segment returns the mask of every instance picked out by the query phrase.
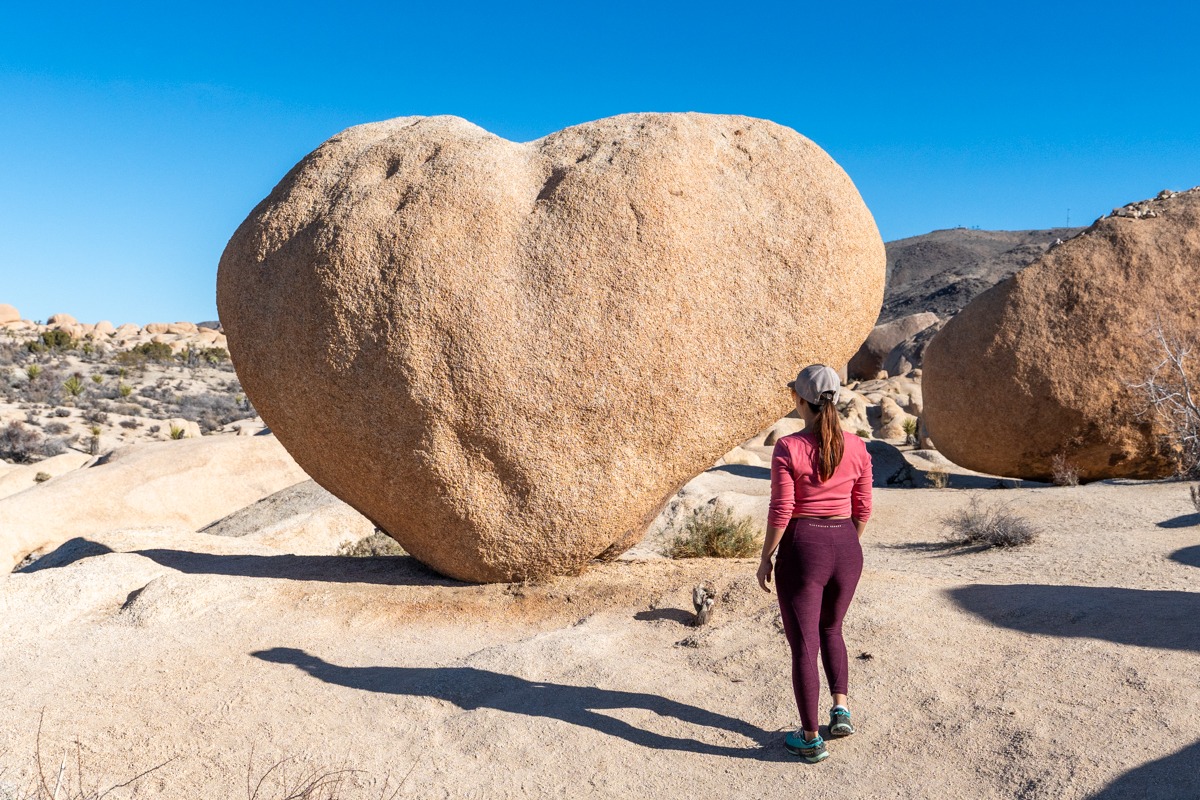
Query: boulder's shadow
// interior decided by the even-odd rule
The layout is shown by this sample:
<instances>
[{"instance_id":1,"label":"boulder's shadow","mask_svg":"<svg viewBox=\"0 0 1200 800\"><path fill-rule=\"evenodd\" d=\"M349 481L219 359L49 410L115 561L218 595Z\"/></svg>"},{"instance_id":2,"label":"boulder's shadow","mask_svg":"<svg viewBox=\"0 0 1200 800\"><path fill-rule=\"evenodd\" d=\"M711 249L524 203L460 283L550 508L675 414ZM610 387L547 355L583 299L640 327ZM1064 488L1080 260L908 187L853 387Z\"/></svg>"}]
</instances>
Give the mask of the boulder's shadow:
<instances>
[{"instance_id":1,"label":"boulder's shadow","mask_svg":"<svg viewBox=\"0 0 1200 800\"><path fill-rule=\"evenodd\" d=\"M1176 800L1200 797L1200 741L1175 753L1135 768L1125 773L1102 790L1090 796L1089 800Z\"/></svg>"},{"instance_id":2,"label":"boulder's shadow","mask_svg":"<svg viewBox=\"0 0 1200 800\"><path fill-rule=\"evenodd\" d=\"M769 467L756 466L739 464L726 464L710 468L707 472L724 472L738 477L764 480L769 481L771 477L771 472Z\"/></svg>"},{"instance_id":3,"label":"boulder's shadow","mask_svg":"<svg viewBox=\"0 0 1200 800\"><path fill-rule=\"evenodd\" d=\"M1194 545L1188 547L1182 548L1172 553L1168 558L1184 565L1195 567L1200 567L1200 545Z\"/></svg>"},{"instance_id":4,"label":"boulder's shadow","mask_svg":"<svg viewBox=\"0 0 1200 800\"><path fill-rule=\"evenodd\" d=\"M1192 527L1200 524L1200 513L1193 513L1178 516L1158 523L1155 523L1161 528L1174 529Z\"/></svg>"},{"instance_id":5,"label":"boulder's shadow","mask_svg":"<svg viewBox=\"0 0 1200 800\"><path fill-rule=\"evenodd\" d=\"M399 586L464 586L461 582L441 576L410 556L378 556L372 557L281 555L223 555L162 548L127 551L148 558L163 566L188 574L203 574L343 583L357 583ZM63 567L87 558L114 552L103 544L77 536L17 571L30 572Z\"/></svg>"},{"instance_id":6,"label":"boulder's shadow","mask_svg":"<svg viewBox=\"0 0 1200 800\"><path fill-rule=\"evenodd\" d=\"M1053 636L1098 638L1121 644L1200 652L1200 628L1194 621L1200 617L1200 593L1180 591L1146 590L1106 587L1036 585L988 585L977 584L948 590L948 594L961 608L994 624L1023 632Z\"/></svg>"},{"instance_id":7,"label":"boulder's shadow","mask_svg":"<svg viewBox=\"0 0 1200 800\"><path fill-rule=\"evenodd\" d=\"M435 698L447 701L464 710L487 708L526 716L552 719L587 728L648 748L761 760L782 760L781 749L765 746L779 736L732 717L651 694L526 680L515 676L469 667L346 667L333 664L295 648L274 648L250 654L264 661L291 665L326 683L382 694ZM677 737L646 730L603 713L623 709L647 711L659 716L739 735L756 743L745 747L712 744L692 738Z\"/></svg>"}]
</instances>

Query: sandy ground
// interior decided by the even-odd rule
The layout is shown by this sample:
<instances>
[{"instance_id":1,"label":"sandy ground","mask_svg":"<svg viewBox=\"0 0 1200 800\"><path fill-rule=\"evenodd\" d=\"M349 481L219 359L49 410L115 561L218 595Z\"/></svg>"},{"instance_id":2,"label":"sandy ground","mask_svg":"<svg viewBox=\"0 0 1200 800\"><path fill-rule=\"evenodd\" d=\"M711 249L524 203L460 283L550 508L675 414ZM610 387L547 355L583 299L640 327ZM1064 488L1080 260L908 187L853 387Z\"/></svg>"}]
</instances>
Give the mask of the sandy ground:
<instances>
[{"instance_id":1,"label":"sandy ground","mask_svg":"<svg viewBox=\"0 0 1200 800\"><path fill-rule=\"evenodd\" d=\"M276 777L302 778L302 770L352 768L341 797L378 797L386 780L406 798L619 797L642 798L761 798L787 796L879 798L1200 798L1200 529L1183 484L1101 484L1072 488L964 489L876 489L876 513L865 537L866 570L846 623L857 735L830 743L831 759L810 766L786 754L781 736L798 721L790 686L788 654L773 598L753 585L754 561L671 561L646 555L592 567L581 576L532 585L469 586L441 580L407 558L364 559L293 555L244 539L162 529L103 534L71 541L23 572L0 577L0 758L9 786L28 780L42 720L41 749L50 774L77 740L86 781L109 786L170 758L168 765L109 797L238 797L279 758L293 758L269 776L258 797L286 796ZM1009 505L1042 528L1040 540L1025 549L966 553L942 549L939 518L975 496ZM715 581L720 596L712 625L689 628L691 587L701 580ZM761 497L762 474L747 469L735 494ZM696 480L727 480L729 469Z\"/></svg>"}]
</instances>

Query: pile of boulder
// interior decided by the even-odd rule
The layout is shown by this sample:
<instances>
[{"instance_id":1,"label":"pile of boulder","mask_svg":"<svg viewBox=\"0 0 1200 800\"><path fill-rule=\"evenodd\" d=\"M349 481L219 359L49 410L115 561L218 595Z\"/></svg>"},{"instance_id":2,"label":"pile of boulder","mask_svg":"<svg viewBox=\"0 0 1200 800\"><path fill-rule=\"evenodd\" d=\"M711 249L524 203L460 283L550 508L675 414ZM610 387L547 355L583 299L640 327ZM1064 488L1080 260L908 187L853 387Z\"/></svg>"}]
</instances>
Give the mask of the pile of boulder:
<instances>
[{"instance_id":1,"label":"pile of boulder","mask_svg":"<svg viewBox=\"0 0 1200 800\"><path fill-rule=\"evenodd\" d=\"M145 343L169 344L173 353L180 353L190 349L227 348L226 337L219 323L176 322L172 323L154 322L141 326L129 323L116 326L112 322L82 323L70 314L62 313L54 314L43 324L34 321L22 319L17 309L11 305L0 303L0 330L27 339L35 339L46 331L60 330L70 335L72 339L90 343L97 348L118 351L131 349Z\"/></svg>"}]
</instances>

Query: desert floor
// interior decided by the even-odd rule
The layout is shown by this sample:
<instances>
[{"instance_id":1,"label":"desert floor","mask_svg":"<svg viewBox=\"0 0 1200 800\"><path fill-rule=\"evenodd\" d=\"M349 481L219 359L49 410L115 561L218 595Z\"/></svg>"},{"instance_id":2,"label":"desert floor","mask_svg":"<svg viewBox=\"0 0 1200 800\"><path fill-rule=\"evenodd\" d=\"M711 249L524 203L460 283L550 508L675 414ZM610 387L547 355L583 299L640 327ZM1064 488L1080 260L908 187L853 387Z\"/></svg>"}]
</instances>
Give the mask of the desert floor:
<instances>
[{"instance_id":1,"label":"desert floor","mask_svg":"<svg viewBox=\"0 0 1200 800\"><path fill-rule=\"evenodd\" d=\"M780 740L798 722L775 600L754 585L755 560L670 560L654 556L654 540L620 560L546 583L472 586L440 579L407 557L361 558L287 553L256 541L163 527L77 536L19 572L0 576L0 762L9 791L30 781L38 749L51 786L66 753L68 774L105 787L172 760L112 797L243 797L274 763L257 797L286 797L286 783L345 768L339 797L453 798L599 797L674 798L856 797L1045 798L1200 798L1200 522L1181 483L1105 483L1069 488L880 488L864 542L866 569L846 622L857 735L830 743L831 759L811 766L788 755ZM974 497L1008 505L1041 528L1040 539L1022 549L964 552L943 547L940 518ZM765 469L733 465L709 470L694 481L693 493L732 491L765 503ZM702 579L715 582L720 597L710 626L690 628L690 589Z\"/></svg>"}]
</instances>

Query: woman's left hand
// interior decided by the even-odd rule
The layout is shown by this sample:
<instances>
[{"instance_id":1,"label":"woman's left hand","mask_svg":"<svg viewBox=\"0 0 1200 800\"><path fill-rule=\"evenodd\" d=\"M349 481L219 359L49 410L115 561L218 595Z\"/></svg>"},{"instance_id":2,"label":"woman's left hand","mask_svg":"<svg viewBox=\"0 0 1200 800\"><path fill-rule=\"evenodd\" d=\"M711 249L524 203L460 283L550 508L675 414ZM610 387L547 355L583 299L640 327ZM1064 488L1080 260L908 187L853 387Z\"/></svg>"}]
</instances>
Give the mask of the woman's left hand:
<instances>
[{"instance_id":1,"label":"woman's left hand","mask_svg":"<svg viewBox=\"0 0 1200 800\"><path fill-rule=\"evenodd\" d=\"M765 558L760 561L760 565L757 572L757 577L760 587L766 592L770 592L769 584L772 578L773 565L769 558Z\"/></svg>"}]
</instances>

